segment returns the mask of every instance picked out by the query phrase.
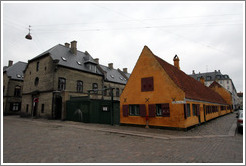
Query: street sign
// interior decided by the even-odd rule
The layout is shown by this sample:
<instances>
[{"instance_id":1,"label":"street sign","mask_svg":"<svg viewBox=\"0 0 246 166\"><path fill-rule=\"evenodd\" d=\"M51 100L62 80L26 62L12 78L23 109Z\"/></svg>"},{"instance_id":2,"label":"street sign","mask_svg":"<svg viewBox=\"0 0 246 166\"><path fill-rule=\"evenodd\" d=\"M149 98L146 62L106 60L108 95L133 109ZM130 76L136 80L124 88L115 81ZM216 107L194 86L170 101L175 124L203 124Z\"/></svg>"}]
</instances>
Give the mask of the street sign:
<instances>
[{"instance_id":1,"label":"street sign","mask_svg":"<svg viewBox=\"0 0 246 166\"><path fill-rule=\"evenodd\" d=\"M37 102L35 103L39 102L39 99L38 98L34 98L34 102Z\"/></svg>"}]
</instances>

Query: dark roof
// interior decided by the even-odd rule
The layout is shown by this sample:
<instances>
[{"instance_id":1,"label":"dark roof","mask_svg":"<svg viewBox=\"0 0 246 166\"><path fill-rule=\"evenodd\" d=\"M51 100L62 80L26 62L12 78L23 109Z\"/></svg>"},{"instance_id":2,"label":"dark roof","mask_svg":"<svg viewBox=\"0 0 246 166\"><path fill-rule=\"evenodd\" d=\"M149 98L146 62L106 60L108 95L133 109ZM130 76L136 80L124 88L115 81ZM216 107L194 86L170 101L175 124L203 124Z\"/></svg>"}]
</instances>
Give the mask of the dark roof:
<instances>
[{"instance_id":1,"label":"dark roof","mask_svg":"<svg viewBox=\"0 0 246 166\"><path fill-rule=\"evenodd\" d=\"M24 62L20 62L20 61L16 63L11 66L4 69L4 73L5 71L7 75L8 76L12 79L19 80L23 80L24 75L23 71L24 71L27 65L28 64Z\"/></svg>"},{"instance_id":2,"label":"dark roof","mask_svg":"<svg viewBox=\"0 0 246 166\"><path fill-rule=\"evenodd\" d=\"M198 80L201 78L199 77L204 77L205 81L209 81L220 80L228 80L231 78L226 74L223 75L220 71L220 70L217 71L216 69L214 72L210 72L202 73L199 72L198 74L194 74L194 73L188 76L190 76L194 78L194 79Z\"/></svg>"},{"instance_id":3,"label":"dark roof","mask_svg":"<svg viewBox=\"0 0 246 166\"><path fill-rule=\"evenodd\" d=\"M243 97L243 93L242 92L238 92L240 93L237 93L238 97Z\"/></svg>"},{"instance_id":4,"label":"dark roof","mask_svg":"<svg viewBox=\"0 0 246 166\"><path fill-rule=\"evenodd\" d=\"M207 87L198 81L191 77L187 75L182 71L170 64L160 58L152 53L156 59L169 76L178 87L185 92L185 98L188 99L203 101L211 102L213 103L226 104L226 102L219 94L215 92L210 88ZM149 48L146 46L145 46L145 47Z\"/></svg>"},{"instance_id":5,"label":"dark roof","mask_svg":"<svg viewBox=\"0 0 246 166\"><path fill-rule=\"evenodd\" d=\"M96 63L91 56L87 51L83 52L79 51L78 49L77 54L78 55L74 55L70 50L70 48L68 48L60 44L59 44L55 46L46 51L30 60L31 61L38 59L49 54L53 61L54 60L59 60L58 65L74 69L98 74L102 75L102 74L99 70L93 71L95 70L90 70L87 66L87 64L90 64L96 66Z\"/></svg>"},{"instance_id":6,"label":"dark roof","mask_svg":"<svg viewBox=\"0 0 246 166\"><path fill-rule=\"evenodd\" d=\"M100 66L105 73L105 78L107 81L119 83L124 84L128 83L127 82L127 78L126 80L122 74L121 76L121 73L116 69L111 69L108 67L101 65Z\"/></svg>"}]
</instances>

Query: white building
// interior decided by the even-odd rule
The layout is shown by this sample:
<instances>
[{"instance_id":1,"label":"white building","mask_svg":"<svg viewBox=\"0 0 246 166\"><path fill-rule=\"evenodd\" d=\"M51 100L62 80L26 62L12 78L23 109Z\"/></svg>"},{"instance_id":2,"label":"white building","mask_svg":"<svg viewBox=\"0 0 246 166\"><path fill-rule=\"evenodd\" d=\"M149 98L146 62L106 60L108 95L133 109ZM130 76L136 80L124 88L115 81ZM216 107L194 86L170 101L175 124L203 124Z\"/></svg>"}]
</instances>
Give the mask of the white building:
<instances>
[{"instance_id":1,"label":"white building","mask_svg":"<svg viewBox=\"0 0 246 166\"><path fill-rule=\"evenodd\" d=\"M199 81L202 76L205 80L205 85L209 87L212 82L215 81L216 81L227 90L232 94L233 109L238 109L240 104L240 102L239 98L237 94L237 92L232 80L230 78L227 74L223 74L219 71L221 70L215 70L214 72L200 73L195 73L195 71L193 70L191 75L190 76Z\"/></svg>"}]
</instances>

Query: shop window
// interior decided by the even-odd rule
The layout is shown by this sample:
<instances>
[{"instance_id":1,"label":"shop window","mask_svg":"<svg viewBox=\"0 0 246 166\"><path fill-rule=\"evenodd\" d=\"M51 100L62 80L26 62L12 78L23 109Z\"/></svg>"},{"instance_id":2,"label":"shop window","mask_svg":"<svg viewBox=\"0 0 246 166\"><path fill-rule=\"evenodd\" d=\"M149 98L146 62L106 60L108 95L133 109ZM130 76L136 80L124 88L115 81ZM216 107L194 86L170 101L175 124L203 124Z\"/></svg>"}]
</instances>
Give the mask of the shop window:
<instances>
[{"instance_id":1,"label":"shop window","mask_svg":"<svg viewBox=\"0 0 246 166\"><path fill-rule=\"evenodd\" d=\"M21 95L21 87L20 86L16 86L14 92L14 96L16 97L20 97Z\"/></svg>"},{"instance_id":2,"label":"shop window","mask_svg":"<svg viewBox=\"0 0 246 166\"><path fill-rule=\"evenodd\" d=\"M66 89L66 79L64 78L59 77L58 82L58 90L60 90L61 91Z\"/></svg>"},{"instance_id":3,"label":"shop window","mask_svg":"<svg viewBox=\"0 0 246 166\"><path fill-rule=\"evenodd\" d=\"M83 92L83 82L79 80L78 82L77 80L77 92Z\"/></svg>"},{"instance_id":4,"label":"shop window","mask_svg":"<svg viewBox=\"0 0 246 166\"><path fill-rule=\"evenodd\" d=\"M149 77L147 78L142 78L141 81L141 91L144 92L149 91L153 91L154 90L153 77Z\"/></svg>"}]
</instances>

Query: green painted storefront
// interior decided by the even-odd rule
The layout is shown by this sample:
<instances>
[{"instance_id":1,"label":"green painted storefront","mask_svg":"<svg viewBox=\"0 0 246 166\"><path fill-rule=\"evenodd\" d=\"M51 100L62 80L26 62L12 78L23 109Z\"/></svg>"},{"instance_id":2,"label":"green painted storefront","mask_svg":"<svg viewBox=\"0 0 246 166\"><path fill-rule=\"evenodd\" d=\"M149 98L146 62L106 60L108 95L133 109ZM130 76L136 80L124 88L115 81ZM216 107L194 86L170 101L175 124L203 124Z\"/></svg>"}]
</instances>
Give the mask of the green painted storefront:
<instances>
[{"instance_id":1,"label":"green painted storefront","mask_svg":"<svg viewBox=\"0 0 246 166\"><path fill-rule=\"evenodd\" d=\"M109 124L119 125L120 121L120 105L119 101L104 100L100 100L90 99L87 97L73 97L68 101L66 103L66 120L82 122L88 123L92 123Z\"/></svg>"}]
</instances>

